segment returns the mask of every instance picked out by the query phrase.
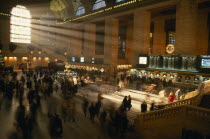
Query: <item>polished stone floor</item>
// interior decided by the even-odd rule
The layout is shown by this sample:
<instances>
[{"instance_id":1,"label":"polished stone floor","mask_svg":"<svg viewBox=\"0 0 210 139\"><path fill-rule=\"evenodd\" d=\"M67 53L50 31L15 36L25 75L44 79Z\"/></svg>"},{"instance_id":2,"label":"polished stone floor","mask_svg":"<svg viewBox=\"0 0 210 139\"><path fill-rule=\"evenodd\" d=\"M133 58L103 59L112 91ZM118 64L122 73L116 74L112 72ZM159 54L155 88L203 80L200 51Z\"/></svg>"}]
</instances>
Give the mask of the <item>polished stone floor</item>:
<instances>
[{"instance_id":1,"label":"polished stone floor","mask_svg":"<svg viewBox=\"0 0 210 139\"><path fill-rule=\"evenodd\" d=\"M129 120L129 124L132 125L136 115L140 113L140 105L145 99L148 103L148 110L150 106L149 102L156 101L157 103L161 101L159 97L151 94L149 96L146 92L136 91L129 89L124 89L118 92L114 86L108 85L103 84L99 86L96 84L89 84L88 86L84 87L78 89L78 93L73 97L68 100L69 101L76 104L76 121L74 122L69 121L65 122L63 120L63 139L77 138L78 139L98 139L121 138L138 138L137 133L129 131L123 137L113 136L109 136L107 133L107 128L102 128L97 117L94 122L90 121L89 116L85 117L82 111L82 104L84 96L88 98L89 102L97 102L98 92L101 92L103 95L102 105L102 109L107 110L114 107L116 110L121 104L124 96L131 95L132 99L132 106L131 111L127 111L127 115ZM48 128L49 122L47 113L50 111L57 112L60 116L61 110L61 106L64 100L64 98L60 92L55 92L54 90L53 96L46 99L41 98L41 108L38 113L37 118L37 123L33 131L32 135L33 139L49 139L50 137L48 132ZM18 105L17 98L13 97L12 106L6 107L7 102L4 101L1 95L0 100L2 104L0 112L0 139L6 139L12 128L14 121L15 112ZM24 104L28 112L29 109L28 104L26 97L27 89L25 89L24 100Z\"/></svg>"}]
</instances>

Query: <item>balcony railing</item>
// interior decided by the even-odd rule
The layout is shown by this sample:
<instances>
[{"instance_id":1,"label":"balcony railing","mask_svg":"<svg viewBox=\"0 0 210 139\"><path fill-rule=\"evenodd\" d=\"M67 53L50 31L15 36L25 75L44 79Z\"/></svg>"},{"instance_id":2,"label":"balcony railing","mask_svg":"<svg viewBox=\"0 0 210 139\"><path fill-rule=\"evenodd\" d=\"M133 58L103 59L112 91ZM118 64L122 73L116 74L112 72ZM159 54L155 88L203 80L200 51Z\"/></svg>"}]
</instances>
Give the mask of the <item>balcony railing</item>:
<instances>
[{"instance_id":1,"label":"balcony railing","mask_svg":"<svg viewBox=\"0 0 210 139\"><path fill-rule=\"evenodd\" d=\"M199 105L203 95L204 89L204 83L202 83L199 87L197 91L198 91L197 95L194 96L194 97L187 99L178 101L168 104L162 105L163 110L164 109L168 108L175 107L183 105L190 105L197 106Z\"/></svg>"},{"instance_id":2,"label":"balcony railing","mask_svg":"<svg viewBox=\"0 0 210 139\"><path fill-rule=\"evenodd\" d=\"M184 118L185 117L199 120L198 119L202 120L206 122L210 122L210 110L208 109L197 107L189 105L181 105L183 106L174 107L166 109L158 110L159 111L154 111L142 114L139 114L136 119L135 122L137 122L145 125L146 124L151 124L155 121L160 121L169 119L171 120L180 117Z\"/></svg>"}]
</instances>

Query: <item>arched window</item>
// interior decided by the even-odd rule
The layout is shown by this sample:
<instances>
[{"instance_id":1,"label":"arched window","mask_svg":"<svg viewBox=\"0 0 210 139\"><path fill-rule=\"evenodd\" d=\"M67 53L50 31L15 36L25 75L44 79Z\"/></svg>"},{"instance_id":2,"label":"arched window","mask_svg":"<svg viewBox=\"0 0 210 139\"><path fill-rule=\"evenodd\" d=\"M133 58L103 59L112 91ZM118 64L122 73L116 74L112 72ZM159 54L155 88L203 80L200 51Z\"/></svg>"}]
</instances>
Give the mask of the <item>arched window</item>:
<instances>
[{"instance_id":1,"label":"arched window","mask_svg":"<svg viewBox=\"0 0 210 139\"><path fill-rule=\"evenodd\" d=\"M11 14L10 29L10 42L23 43L31 43L31 18L30 11L26 9L26 7L19 5L15 6L17 7L12 8Z\"/></svg>"},{"instance_id":2,"label":"arched window","mask_svg":"<svg viewBox=\"0 0 210 139\"><path fill-rule=\"evenodd\" d=\"M85 10L84 6L79 6L77 10L75 15L78 16L79 16L85 13Z\"/></svg>"},{"instance_id":3,"label":"arched window","mask_svg":"<svg viewBox=\"0 0 210 139\"><path fill-rule=\"evenodd\" d=\"M124 0L116 0L115 3L126 1Z\"/></svg>"},{"instance_id":4,"label":"arched window","mask_svg":"<svg viewBox=\"0 0 210 139\"><path fill-rule=\"evenodd\" d=\"M97 10L101 8L106 7L106 5L105 0L96 0L96 1L93 6L93 10Z\"/></svg>"}]
</instances>

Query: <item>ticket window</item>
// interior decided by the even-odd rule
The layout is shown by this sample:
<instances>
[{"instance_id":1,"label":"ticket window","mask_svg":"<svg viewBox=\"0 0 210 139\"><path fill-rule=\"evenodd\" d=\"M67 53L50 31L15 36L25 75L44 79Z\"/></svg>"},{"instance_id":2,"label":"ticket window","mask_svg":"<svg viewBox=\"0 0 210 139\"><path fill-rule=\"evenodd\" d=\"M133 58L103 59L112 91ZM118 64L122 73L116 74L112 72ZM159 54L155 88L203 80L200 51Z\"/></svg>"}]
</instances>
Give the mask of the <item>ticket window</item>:
<instances>
[{"instance_id":1,"label":"ticket window","mask_svg":"<svg viewBox=\"0 0 210 139\"><path fill-rule=\"evenodd\" d=\"M148 75L147 72L144 72L144 76L148 77L146 76Z\"/></svg>"},{"instance_id":2,"label":"ticket window","mask_svg":"<svg viewBox=\"0 0 210 139\"><path fill-rule=\"evenodd\" d=\"M173 83L174 79L174 75L170 75L170 79Z\"/></svg>"},{"instance_id":3,"label":"ticket window","mask_svg":"<svg viewBox=\"0 0 210 139\"><path fill-rule=\"evenodd\" d=\"M209 78L204 78L203 81L205 81L209 80Z\"/></svg>"},{"instance_id":4,"label":"ticket window","mask_svg":"<svg viewBox=\"0 0 210 139\"><path fill-rule=\"evenodd\" d=\"M182 76L178 76L177 81L179 83L183 82L182 81Z\"/></svg>"},{"instance_id":5,"label":"ticket window","mask_svg":"<svg viewBox=\"0 0 210 139\"><path fill-rule=\"evenodd\" d=\"M163 73L162 78L161 80L166 81L167 76L164 74Z\"/></svg>"},{"instance_id":6,"label":"ticket window","mask_svg":"<svg viewBox=\"0 0 210 139\"><path fill-rule=\"evenodd\" d=\"M163 76L163 77L165 80L167 76L166 75L165 73Z\"/></svg>"},{"instance_id":7,"label":"ticket window","mask_svg":"<svg viewBox=\"0 0 210 139\"><path fill-rule=\"evenodd\" d=\"M185 83L188 84L190 83L190 77L186 77L185 79Z\"/></svg>"},{"instance_id":8,"label":"ticket window","mask_svg":"<svg viewBox=\"0 0 210 139\"><path fill-rule=\"evenodd\" d=\"M136 75L137 73L137 71L133 71L133 75Z\"/></svg>"},{"instance_id":9,"label":"ticket window","mask_svg":"<svg viewBox=\"0 0 210 139\"><path fill-rule=\"evenodd\" d=\"M156 78L160 78L160 74L158 74L157 73Z\"/></svg>"},{"instance_id":10,"label":"ticket window","mask_svg":"<svg viewBox=\"0 0 210 139\"><path fill-rule=\"evenodd\" d=\"M194 80L194 84L197 85L199 84L199 77L195 77Z\"/></svg>"},{"instance_id":11,"label":"ticket window","mask_svg":"<svg viewBox=\"0 0 210 139\"><path fill-rule=\"evenodd\" d=\"M142 72L139 72L139 75L141 79L142 77Z\"/></svg>"},{"instance_id":12,"label":"ticket window","mask_svg":"<svg viewBox=\"0 0 210 139\"><path fill-rule=\"evenodd\" d=\"M154 74L152 73L151 72L150 77L153 79L154 78Z\"/></svg>"}]
</instances>

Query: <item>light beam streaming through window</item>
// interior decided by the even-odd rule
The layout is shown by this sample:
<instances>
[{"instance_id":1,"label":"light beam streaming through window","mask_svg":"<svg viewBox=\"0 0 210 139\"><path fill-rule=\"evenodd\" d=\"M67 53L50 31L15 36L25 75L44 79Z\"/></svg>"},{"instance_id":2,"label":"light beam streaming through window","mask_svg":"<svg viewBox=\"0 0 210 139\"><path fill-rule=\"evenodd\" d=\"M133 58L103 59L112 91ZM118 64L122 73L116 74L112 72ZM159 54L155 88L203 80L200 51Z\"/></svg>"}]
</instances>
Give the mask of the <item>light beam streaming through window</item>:
<instances>
[{"instance_id":1,"label":"light beam streaming through window","mask_svg":"<svg viewBox=\"0 0 210 139\"><path fill-rule=\"evenodd\" d=\"M26 9L26 7L19 5L18 5L12 9L11 14L12 15L11 17L10 24L11 22L10 31L10 42L23 43L31 43L31 18L30 11Z\"/></svg>"}]
</instances>

